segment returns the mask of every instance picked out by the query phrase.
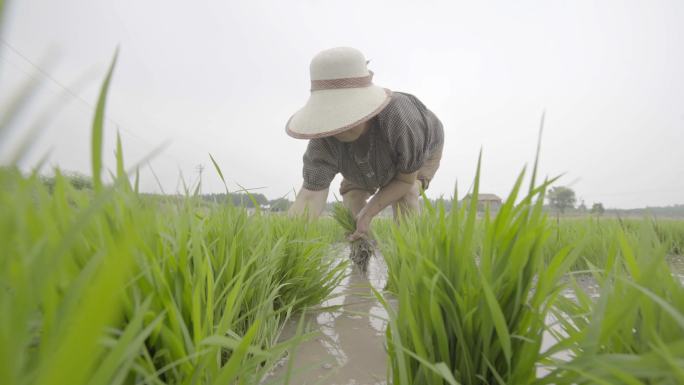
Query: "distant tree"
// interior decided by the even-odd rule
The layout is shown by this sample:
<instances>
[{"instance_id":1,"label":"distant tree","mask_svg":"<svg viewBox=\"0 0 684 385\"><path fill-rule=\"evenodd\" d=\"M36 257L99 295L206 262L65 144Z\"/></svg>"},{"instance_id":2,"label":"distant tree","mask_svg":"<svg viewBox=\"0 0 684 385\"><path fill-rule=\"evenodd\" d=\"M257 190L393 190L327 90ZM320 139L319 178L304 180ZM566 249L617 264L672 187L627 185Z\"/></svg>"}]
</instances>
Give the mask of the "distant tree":
<instances>
[{"instance_id":1,"label":"distant tree","mask_svg":"<svg viewBox=\"0 0 684 385\"><path fill-rule=\"evenodd\" d=\"M283 198L281 198L270 201L270 205L271 211L278 212L287 211L293 202L287 199Z\"/></svg>"},{"instance_id":2,"label":"distant tree","mask_svg":"<svg viewBox=\"0 0 684 385\"><path fill-rule=\"evenodd\" d=\"M591 210L592 215L593 214L602 215L605 211L605 209L602 203L598 202L599 203L593 203Z\"/></svg>"},{"instance_id":3,"label":"distant tree","mask_svg":"<svg viewBox=\"0 0 684 385\"><path fill-rule=\"evenodd\" d=\"M81 190L88 189L92 189L93 185L92 181L90 177L80 173L76 172L72 172L64 174L74 188Z\"/></svg>"},{"instance_id":4,"label":"distant tree","mask_svg":"<svg viewBox=\"0 0 684 385\"><path fill-rule=\"evenodd\" d=\"M573 208L576 202L575 192L571 189L567 187L561 186L550 188L547 196L550 206L558 210L562 213L564 213L566 209Z\"/></svg>"},{"instance_id":5,"label":"distant tree","mask_svg":"<svg viewBox=\"0 0 684 385\"><path fill-rule=\"evenodd\" d=\"M57 171L57 174L64 178L67 181L77 190L91 190L93 187L92 181L90 177L81 173L73 171ZM56 180L57 176L48 176L41 178L43 182L48 188L51 192L53 190Z\"/></svg>"},{"instance_id":6,"label":"distant tree","mask_svg":"<svg viewBox=\"0 0 684 385\"><path fill-rule=\"evenodd\" d=\"M252 196L256 201L259 205L265 205L269 203L269 202L268 198L264 195L260 193L256 193L258 194L251 194Z\"/></svg>"},{"instance_id":7,"label":"distant tree","mask_svg":"<svg viewBox=\"0 0 684 385\"><path fill-rule=\"evenodd\" d=\"M263 205L268 204L268 200L263 194L257 193L249 193L251 194L243 193L231 193L230 195L234 205L239 206L250 208L254 208L254 204L253 199L259 206Z\"/></svg>"},{"instance_id":8,"label":"distant tree","mask_svg":"<svg viewBox=\"0 0 684 385\"><path fill-rule=\"evenodd\" d=\"M250 208L255 207L253 200L260 206L268 204L269 200L263 194L255 193L245 194L247 193L220 193L202 194L202 199L213 202L224 204L230 202L235 206Z\"/></svg>"}]
</instances>

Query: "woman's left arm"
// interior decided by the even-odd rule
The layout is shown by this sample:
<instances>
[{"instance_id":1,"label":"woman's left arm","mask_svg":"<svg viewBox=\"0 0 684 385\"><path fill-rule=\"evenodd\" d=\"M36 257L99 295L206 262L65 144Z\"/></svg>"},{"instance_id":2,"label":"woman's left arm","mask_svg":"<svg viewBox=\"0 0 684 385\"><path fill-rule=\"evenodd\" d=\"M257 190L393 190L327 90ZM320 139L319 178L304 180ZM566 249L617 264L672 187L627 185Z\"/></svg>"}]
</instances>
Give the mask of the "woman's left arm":
<instances>
[{"instance_id":1,"label":"woman's left arm","mask_svg":"<svg viewBox=\"0 0 684 385\"><path fill-rule=\"evenodd\" d=\"M371 220L386 207L394 203L407 194L414 185L417 178L417 171L409 174L398 173L392 181L377 192L360 212L357 217L357 224L356 231L347 238L351 241L364 237L368 234Z\"/></svg>"}]
</instances>

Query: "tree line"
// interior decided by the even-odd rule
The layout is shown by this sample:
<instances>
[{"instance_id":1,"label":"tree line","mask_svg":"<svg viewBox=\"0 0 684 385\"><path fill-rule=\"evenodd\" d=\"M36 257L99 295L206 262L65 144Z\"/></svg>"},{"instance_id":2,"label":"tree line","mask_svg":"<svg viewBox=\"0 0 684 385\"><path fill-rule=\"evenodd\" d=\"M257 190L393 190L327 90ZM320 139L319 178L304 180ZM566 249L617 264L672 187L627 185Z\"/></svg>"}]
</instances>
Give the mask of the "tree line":
<instances>
[{"instance_id":1,"label":"tree line","mask_svg":"<svg viewBox=\"0 0 684 385\"><path fill-rule=\"evenodd\" d=\"M651 215L669 217L684 217L684 204L659 207L648 207L636 209L606 209L602 202L593 202L589 208L583 200L578 203L577 195L574 190L566 186L556 186L548 190L546 197L547 202L545 209L563 214L570 213L602 215L604 214L615 215L636 216ZM270 211L287 211L293 202L286 198L268 199L264 194L256 193L235 192L233 193L219 193L199 194L200 198L208 202L223 203L230 203L234 205L249 208L259 207ZM60 174L66 178L73 187L80 190L92 189L93 185L90 177L80 173L71 171L65 171ZM432 204L442 203L446 209L450 210L453 204L453 199L439 198L430 200ZM43 176L42 180L50 188L55 185L55 176ZM326 209L330 211L333 203L328 203ZM156 194L144 194L148 195L158 195Z\"/></svg>"}]
</instances>

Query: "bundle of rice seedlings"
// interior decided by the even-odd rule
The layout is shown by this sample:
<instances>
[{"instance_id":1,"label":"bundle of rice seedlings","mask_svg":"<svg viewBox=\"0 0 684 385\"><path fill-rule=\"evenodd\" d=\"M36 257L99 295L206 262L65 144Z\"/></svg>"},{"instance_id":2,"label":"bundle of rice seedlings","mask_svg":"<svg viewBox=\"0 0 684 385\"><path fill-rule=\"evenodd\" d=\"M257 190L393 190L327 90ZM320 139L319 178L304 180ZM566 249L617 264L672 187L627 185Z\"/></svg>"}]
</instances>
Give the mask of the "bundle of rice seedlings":
<instances>
[{"instance_id":1,"label":"bundle of rice seedlings","mask_svg":"<svg viewBox=\"0 0 684 385\"><path fill-rule=\"evenodd\" d=\"M375 251L371 240L364 238L360 238L350 243L350 260L359 268L362 273L366 273L368 264L370 257L374 255ZM333 207L333 217L342 227L345 231L347 235L353 234L356 230L356 221L352 212L341 203L335 203Z\"/></svg>"}]
</instances>

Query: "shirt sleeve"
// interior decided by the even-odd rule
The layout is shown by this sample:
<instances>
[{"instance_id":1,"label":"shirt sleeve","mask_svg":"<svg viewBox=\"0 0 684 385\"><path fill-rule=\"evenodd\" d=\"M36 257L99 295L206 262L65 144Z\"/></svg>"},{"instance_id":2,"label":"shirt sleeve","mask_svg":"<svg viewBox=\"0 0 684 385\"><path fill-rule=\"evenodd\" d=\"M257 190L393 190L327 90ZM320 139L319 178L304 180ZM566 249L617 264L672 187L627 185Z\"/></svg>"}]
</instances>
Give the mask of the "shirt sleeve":
<instances>
[{"instance_id":1,"label":"shirt sleeve","mask_svg":"<svg viewBox=\"0 0 684 385\"><path fill-rule=\"evenodd\" d=\"M423 166L429 146L428 129L423 113L416 105L406 98L402 98L389 107L393 108L386 117L385 126L388 132L388 137L391 148L393 149L396 167L398 172L409 174L417 171Z\"/></svg>"},{"instance_id":2,"label":"shirt sleeve","mask_svg":"<svg viewBox=\"0 0 684 385\"><path fill-rule=\"evenodd\" d=\"M303 187L309 190L318 191L328 188L338 171L338 167L336 157L331 146L323 140L319 139L310 140L303 158Z\"/></svg>"}]
</instances>

